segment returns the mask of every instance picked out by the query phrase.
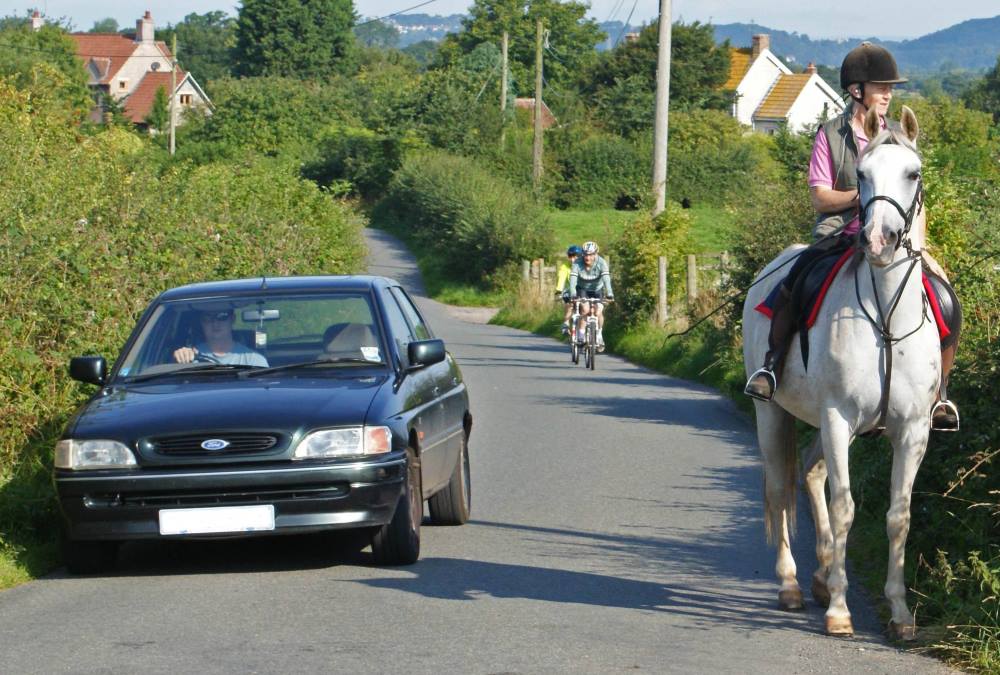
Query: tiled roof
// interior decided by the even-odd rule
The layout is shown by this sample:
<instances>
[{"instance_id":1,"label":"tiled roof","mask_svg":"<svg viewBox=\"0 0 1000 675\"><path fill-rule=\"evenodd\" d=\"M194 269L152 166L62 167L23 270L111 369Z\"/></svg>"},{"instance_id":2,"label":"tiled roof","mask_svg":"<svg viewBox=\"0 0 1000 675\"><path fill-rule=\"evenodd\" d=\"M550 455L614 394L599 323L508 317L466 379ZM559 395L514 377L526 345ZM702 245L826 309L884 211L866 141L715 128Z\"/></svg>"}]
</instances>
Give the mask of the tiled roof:
<instances>
[{"instance_id":1,"label":"tiled roof","mask_svg":"<svg viewBox=\"0 0 1000 675\"><path fill-rule=\"evenodd\" d=\"M134 123L143 123L151 111L157 90L161 87L165 90L169 100L171 80L171 72L147 72L133 92L125 99L124 112ZM176 76L176 85L179 86L183 81L186 74L178 68Z\"/></svg>"},{"instance_id":2,"label":"tiled roof","mask_svg":"<svg viewBox=\"0 0 1000 675\"><path fill-rule=\"evenodd\" d=\"M722 88L724 90L735 90L738 86L749 69L752 62L752 54L751 49L747 48L738 49L736 48L730 48L730 57L731 63L729 76Z\"/></svg>"},{"instance_id":3,"label":"tiled roof","mask_svg":"<svg viewBox=\"0 0 1000 675\"><path fill-rule=\"evenodd\" d=\"M542 128L545 129L549 128L555 124L557 120L543 99L541 112L542 122ZM533 97L515 98L515 107L531 111L532 115L534 114L535 99Z\"/></svg>"},{"instance_id":4,"label":"tiled roof","mask_svg":"<svg viewBox=\"0 0 1000 675\"><path fill-rule=\"evenodd\" d=\"M83 33L73 33L69 35L77 44L76 54L87 63L92 59L97 60L97 64L102 76L98 83L105 84L115 75L125 62L134 52L138 45L135 41L119 34Z\"/></svg>"},{"instance_id":5,"label":"tiled roof","mask_svg":"<svg viewBox=\"0 0 1000 675\"><path fill-rule=\"evenodd\" d=\"M793 105L812 76L811 74L805 73L801 74L782 74L772 88L754 114L754 118L775 119L785 119Z\"/></svg>"}]
</instances>

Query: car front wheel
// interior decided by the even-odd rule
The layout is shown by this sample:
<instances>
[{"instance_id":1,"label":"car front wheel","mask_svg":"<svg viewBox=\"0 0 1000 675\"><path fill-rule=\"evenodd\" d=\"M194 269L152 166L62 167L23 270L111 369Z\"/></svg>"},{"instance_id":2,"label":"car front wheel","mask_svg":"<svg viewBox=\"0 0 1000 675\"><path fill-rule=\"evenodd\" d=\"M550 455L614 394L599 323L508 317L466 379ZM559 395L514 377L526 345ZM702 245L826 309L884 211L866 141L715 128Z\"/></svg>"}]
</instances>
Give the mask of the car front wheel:
<instances>
[{"instance_id":1,"label":"car front wheel","mask_svg":"<svg viewBox=\"0 0 1000 675\"><path fill-rule=\"evenodd\" d=\"M467 438L463 433L461 449L457 462L447 486L428 500L431 519L435 524L446 525L462 525L468 521L471 509L471 480Z\"/></svg>"},{"instance_id":2,"label":"car front wheel","mask_svg":"<svg viewBox=\"0 0 1000 675\"><path fill-rule=\"evenodd\" d=\"M407 449L407 477L403 493L400 498L391 521L377 530L373 536L371 544L374 561L380 565L410 565L418 560L420 548L420 527L423 514L423 499L420 460L413 450Z\"/></svg>"}]
</instances>

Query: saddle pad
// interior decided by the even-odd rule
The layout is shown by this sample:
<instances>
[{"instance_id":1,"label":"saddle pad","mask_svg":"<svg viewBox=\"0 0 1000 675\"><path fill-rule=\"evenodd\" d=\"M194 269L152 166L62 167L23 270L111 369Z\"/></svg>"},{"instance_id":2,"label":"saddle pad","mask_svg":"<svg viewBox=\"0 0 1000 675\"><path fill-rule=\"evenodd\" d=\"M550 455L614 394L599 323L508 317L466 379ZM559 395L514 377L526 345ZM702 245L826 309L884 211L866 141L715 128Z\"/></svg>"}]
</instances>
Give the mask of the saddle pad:
<instances>
[{"instance_id":1,"label":"saddle pad","mask_svg":"<svg viewBox=\"0 0 1000 675\"><path fill-rule=\"evenodd\" d=\"M804 326L808 329L814 325L827 292L835 277L857 249L850 248L841 255L829 270L814 297L804 297L801 307L809 309ZM939 291L932 283L926 273L922 273L922 281L929 305L942 342L952 334L938 298ZM773 306L779 292L779 283L755 309L769 318L773 318Z\"/></svg>"},{"instance_id":2,"label":"saddle pad","mask_svg":"<svg viewBox=\"0 0 1000 675\"><path fill-rule=\"evenodd\" d=\"M801 279L797 282L794 294L797 298L792 301L798 315L808 317L805 325L810 328L815 321L821 304L834 278L844 264L853 253L855 249L847 249L840 257L828 256L823 256L810 263L800 276L815 278L815 283L806 283L808 279ZM777 284L763 301L756 306L755 310L763 314L769 318L773 318L773 309L781 288L785 282L784 278L781 283ZM821 277L816 277L817 267L828 267L827 273Z\"/></svg>"}]
</instances>

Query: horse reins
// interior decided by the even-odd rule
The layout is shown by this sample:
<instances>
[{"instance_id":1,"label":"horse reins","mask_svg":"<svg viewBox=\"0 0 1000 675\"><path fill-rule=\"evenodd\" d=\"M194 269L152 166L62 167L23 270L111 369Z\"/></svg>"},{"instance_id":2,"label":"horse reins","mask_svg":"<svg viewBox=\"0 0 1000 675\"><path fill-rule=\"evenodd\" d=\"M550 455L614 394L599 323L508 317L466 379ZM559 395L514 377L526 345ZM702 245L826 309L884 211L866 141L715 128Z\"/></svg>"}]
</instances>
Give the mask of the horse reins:
<instances>
[{"instance_id":1,"label":"horse reins","mask_svg":"<svg viewBox=\"0 0 1000 675\"><path fill-rule=\"evenodd\" d=\"M858 267L855 267L855 287L857 301L866 318L875 326L882 338L886 356L886 374L879 406L879 420L870 433L881 434L884 430L888 411L892 372L893 344L900 342L919 331L927 319L927 299L924 295L920 322L915 329L899 337L893 335L890 328L892 317L899 304L904 290L913 271L921 260L921 251L913 249L909 236L914 217L923 209L923 187L922 178L918 178L917 189L909 209L905 210L896 200L886 195L876 195L867 201L861 212L862 222L867 222L867 212L875 201L885 201L892 205L904 219L904 226L896 242L894 250L898 251L901 245L906 248L909 266L902 282L890 302L887 313L883 308L876 284L873 266L869 263L869 269L878 317L877 321L868 311L861 299Z\"/></svg>"}]
</instances>

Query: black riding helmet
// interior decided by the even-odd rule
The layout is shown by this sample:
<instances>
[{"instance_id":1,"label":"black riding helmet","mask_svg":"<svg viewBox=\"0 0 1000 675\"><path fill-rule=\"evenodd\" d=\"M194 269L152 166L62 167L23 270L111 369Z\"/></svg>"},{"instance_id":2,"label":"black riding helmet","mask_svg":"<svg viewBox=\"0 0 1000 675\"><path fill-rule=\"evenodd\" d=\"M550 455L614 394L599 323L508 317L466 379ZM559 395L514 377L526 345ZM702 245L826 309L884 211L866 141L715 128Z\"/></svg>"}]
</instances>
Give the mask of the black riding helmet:
<instances>
[{"instance_id":1,"label":"black riding helmet","mask_svg":"<svg viewBox=\"0 0 1000 675\"><path fill-rule=\"evenodd\" d=\"M851 84L877 83L894 84L908 82L906 78L900 77L895 59L888 50L871 42L865 41L848 53L844 59L840 72L840 86L846 91Z\"/></svg>"}]
</instances>

